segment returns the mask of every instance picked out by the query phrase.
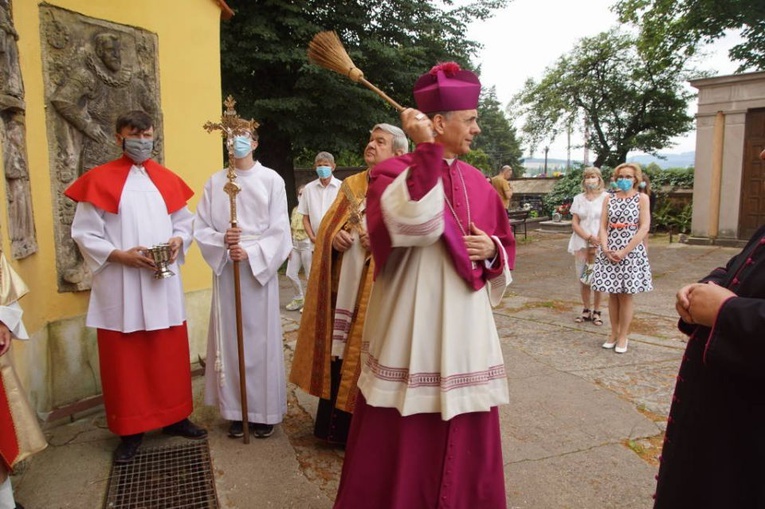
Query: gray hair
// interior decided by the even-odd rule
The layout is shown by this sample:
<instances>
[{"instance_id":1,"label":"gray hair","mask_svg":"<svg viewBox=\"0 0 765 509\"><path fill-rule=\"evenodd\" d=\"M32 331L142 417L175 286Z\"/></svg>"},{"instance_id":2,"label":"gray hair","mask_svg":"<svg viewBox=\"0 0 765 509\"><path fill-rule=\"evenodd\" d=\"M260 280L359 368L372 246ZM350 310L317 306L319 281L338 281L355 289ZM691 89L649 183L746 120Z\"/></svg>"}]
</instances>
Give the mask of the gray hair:
<instances>
[{"instance_id":1,"label":"gray hair","mask_svg":"<svg viewBox=\"0 0 765 509\"><path fill-rule=\"evenodd\" d=\"M393 138L392 147L394 153L400 150L404 153L409 153L409 143L405 133L401 128L387 123L379 123L374 126L370 132L370 133L378 129L391 134Z\"/></svg>"},{"instance_id":2,"label":"gray hair","mask_svg":"<svg viewBox=\"0 0 765 509\"><path fill-rule=\"evenodd\" d=\"M327 161L331 163L331 164L335 164L335 160L334 156L330 153L325 151L322 151L317 154L314 161L315 164L319 162L320 161Z\"/></svg>"}]
</instances>

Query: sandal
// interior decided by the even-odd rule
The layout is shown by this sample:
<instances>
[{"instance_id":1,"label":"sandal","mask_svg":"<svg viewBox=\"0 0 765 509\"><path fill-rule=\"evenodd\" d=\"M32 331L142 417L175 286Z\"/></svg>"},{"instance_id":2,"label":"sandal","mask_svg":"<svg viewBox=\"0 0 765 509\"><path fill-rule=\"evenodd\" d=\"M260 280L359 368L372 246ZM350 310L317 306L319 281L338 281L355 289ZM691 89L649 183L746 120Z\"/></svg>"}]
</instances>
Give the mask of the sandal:
<instances>
[{"instance_id":1,"label":"sandal","mask_svg":"<svg viewBox=\"0 0 765 509\"><path fill-rule=\"evenodd\" d=\"M580 323L591 320L591 313L589 309L588 308L584 308L582 312L582 315L575 318L575 323Z\"/></svg>"},{"instance_id":2,"label":"sandal","mask_svg":"<svg viewBox=\"0 0 765 509\"><path fill-rule=\"evenodd\" d=\"M599 326L603 325L603 321L601 317L601 311L599 310L594 310L591 315L591 319L594 325Z\"/></svg>"}]
</instances>

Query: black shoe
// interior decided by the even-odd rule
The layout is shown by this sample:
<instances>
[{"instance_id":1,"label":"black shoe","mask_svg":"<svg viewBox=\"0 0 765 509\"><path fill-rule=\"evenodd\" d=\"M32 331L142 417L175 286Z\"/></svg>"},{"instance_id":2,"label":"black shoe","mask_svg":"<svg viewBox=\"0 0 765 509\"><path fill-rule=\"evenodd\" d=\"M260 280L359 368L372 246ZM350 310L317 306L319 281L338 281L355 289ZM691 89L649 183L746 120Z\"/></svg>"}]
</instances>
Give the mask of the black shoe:
<instances>
[{"instance_id":1,"label":"black shoe","mask_svg":"<svg viewBox=\"0 0 765 509\"><path fill-rule=\"evenodd\" d=\"M232 438L240 438L244 436L243 426L242 421L231 421L228 431L228 436Z\"/></svg>"},{"instance_id":2,"label":"black shoe","mask_svg":"<svg viewBox=\"0 0 765 509\"><path fill-rule=\"evenodd\" d=\"M120 436L121 440L119 445L116 449L114 455L114 464L126 464L131 462L137 453L142 442L143 434L142 434Z\"/></svg>"},{"instance_id":3,"label":"black shoe","mask_svg":"<svg viewBox=\"0 0 765 509\"><path fill-rule=\"evenodd\" d=\"M231 438L242 438L244 435L244 431L242 421L231 421L228 432L228 436ZM253 433L255 425L252 423L248 423L248 431Z\"/></svg>"},{"instance_id":4,"label":"black shoe","mask_svg":"<svg viewBox=\"0 0 765 509\"><path fill-rule=\"evenodd\" d=\"M255 438L267 438L271 436L274 432L274 426L266 424L259 423L255 423L252 428L253 428Z\"/></svg>"},{"instance_id":5,"label":"black shoe","mask_svg":"<svg viewBox=\"0 0 765 509\"><path fill-rule=\"evenodd\" d=\"M24 505L23 507L20 503L16 502L15 509L24 509Z\"/></svg>"},{"instance_id":6,"label":"black shoe","mask_svg":"<svg viewBox=\"0 0 765 509\"><path fill-rule=\"evenodd\" d=\"M190 439L202 439L207 437L207 430L196 425L188 419L183 419L183 420L163 428L163 433L172 436L179 436Z\"/></svg>"}]
</instances>

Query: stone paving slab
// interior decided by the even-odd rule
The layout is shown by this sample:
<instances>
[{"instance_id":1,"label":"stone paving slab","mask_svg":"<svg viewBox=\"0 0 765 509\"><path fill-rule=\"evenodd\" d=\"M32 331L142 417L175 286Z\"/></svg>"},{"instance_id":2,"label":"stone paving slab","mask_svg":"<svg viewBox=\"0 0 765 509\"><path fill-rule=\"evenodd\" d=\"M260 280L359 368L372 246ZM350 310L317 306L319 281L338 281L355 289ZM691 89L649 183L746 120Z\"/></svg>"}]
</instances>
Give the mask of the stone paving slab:
<instances>
[{"instance_id":1,"label":"stone paving slab","mask_svg":"<svg viewBox=\"0 0 765 509\"><path fill-rule=\"evenodd\" d=\"M534 460L562 455L608 443L617 443L626 439L653 436L660 432L656 424L638 412L632 403L623 399L617 394L580 377L566 372L550 372L548 367L542 365L539 376L529 376L510 379L510 404L500 408L503 442L503 454L507 462ZM526 371L531 369L528 364L540 366L539 362L523 358L527 364ZM512 347L506 347L507 358L514 358ZM511 360L507 366L512 369L515 364ZM641 462L640 458L634 457L635 462Z\"/></svg>"},{"instance_id":2,"label":"stone paving slab","mask_svg":"<svg viewBox=\"0 0 765 509\"><path fill-rule=\"evenodd\" d=\"M509 322L514 333L502 337L502 342L512 345L535 359L560 371L573 372L582 370L658 362L678 358L682 355L682 350L640 342L633 339L630 343L628 354L622 355L615 354L613 350L605 350L600 346L607 337L604 333L587 331L571 327L563 327L552 324L541 323L535 319L526 319L527 316L537 314L536 310L530 313L523 311L511 317L495 316L496 320L503 329Z\"/></svg>"},{"instance_id":3,"label":"stone paving slab","mask_svg":"<svg viewBox=\"0 0 765 509\"><path fill-rule=\"evenodd\" d=\"M663 421L669 413L672 396L682 353L675 359L653 363L637 364L592 370L577 371L577 375L614 392L633 403L637 408L654 414Z\"/></svg>"},{"instance_id":4,"label":"stone paving slab","mask_svg":"<svg viewBox=\"0 0 765 509\"><path fill-rule=\"evenodd\" d=\"M306 478L295 455L285 453L293 448L283 426L278 426L273 436L265 440L251 438L250 443L246 445L240 440L232 439L226 436L227 424L222 422L210 433L210 445L219 499L222 508L285 508L326 509L331 507L331 503L318 487Z\"/></svg>"},{"instance_id":5,"label":"stone paving slab","mask_svg":"<svg viewBox=\"0 0 765 509\"><path fill-rule=\"evenodd\" d=\"M98 427L97 418L81 419L74 423L58 427L53 431L47 431L45 435L49 442L49 447L31 459L22 473L13 477L14 488L18 501L22 501L27 509L46 508L70 509L97 508L102 507L111 466L108 448L116 446L116 442L110 433Z\"/></svg>"},{"instance_id":6,"label":"stone paving slab","mask_svg":"<svg viewBox=\"0 0 765 509\"><path fill-rule=\"evenodd\" d=\"M645 509L651 507L656 469L644 463L634 463L634 453L619 444L606 444L542 460L511 462L505 468L508 509Z\"/></svg>"}]
</instances>

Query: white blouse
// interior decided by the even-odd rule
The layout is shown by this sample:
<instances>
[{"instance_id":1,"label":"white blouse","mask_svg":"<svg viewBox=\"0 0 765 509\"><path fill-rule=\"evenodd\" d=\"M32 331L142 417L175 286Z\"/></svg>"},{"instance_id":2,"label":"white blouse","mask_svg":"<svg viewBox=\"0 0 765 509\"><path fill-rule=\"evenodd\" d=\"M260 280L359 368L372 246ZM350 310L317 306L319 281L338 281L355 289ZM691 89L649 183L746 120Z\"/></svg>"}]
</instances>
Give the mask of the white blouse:
<instances>
[{"instance_id":1,"label":"white blouse","mask_svg":"<svg viewBox=\"0 0 765 509\"><path fill-rule=\"evenodd\" d=\"M578 216L581 228L590 235L598 236L603 204L603 202L608 193L603 192L593 200L588 200L583 192L576 195L570 208L570 213ZM568 247L568 252L572 254L580 250L587 248L588 244L586 240L573 232L570 239Z\"/></svg>"}]
</instances>

